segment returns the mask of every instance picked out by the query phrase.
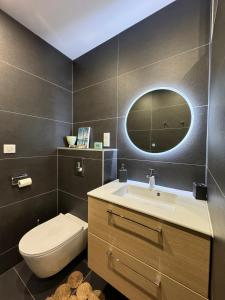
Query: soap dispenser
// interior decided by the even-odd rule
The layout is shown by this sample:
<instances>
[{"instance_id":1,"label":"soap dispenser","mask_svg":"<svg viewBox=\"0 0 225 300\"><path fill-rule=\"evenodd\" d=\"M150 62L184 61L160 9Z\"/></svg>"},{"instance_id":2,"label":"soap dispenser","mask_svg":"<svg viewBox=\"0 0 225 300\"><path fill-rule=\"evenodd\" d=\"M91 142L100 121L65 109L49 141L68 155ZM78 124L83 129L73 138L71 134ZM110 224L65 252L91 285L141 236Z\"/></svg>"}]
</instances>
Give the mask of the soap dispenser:
<instances>
[{"instance_id":1,"label":"soap dispenser","mask_svg":"<svg viewBox=\"0 0 225 300\"><path fill-rule=\"evenodd\" d=\"M125 169L125 164L123 163L122 162L121 167L119 170L119 182L127 182L127 169Z\"/></svg>"}]
</instances>

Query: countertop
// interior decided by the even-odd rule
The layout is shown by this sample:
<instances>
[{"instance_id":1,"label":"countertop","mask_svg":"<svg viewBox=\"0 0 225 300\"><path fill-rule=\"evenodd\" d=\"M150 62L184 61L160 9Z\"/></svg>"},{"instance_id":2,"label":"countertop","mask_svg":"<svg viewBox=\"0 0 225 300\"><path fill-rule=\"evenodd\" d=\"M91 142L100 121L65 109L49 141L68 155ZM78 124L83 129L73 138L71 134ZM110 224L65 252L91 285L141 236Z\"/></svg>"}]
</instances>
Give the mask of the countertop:
<instances>
[{"instance_id":1,"label":"countertop","mask_svg":"<svg viewBox=\"0 0 225 300\"><path fill-rule=\"evenodd\" d=\"M171 204L155 205L151 201L145 200L124 198L114 194L117 190L128 184L140 187L148 188L148 184L129 180L127 183L121 183L117 180L100 187L89 192L88 196L96 198L131 209L138 212L161 219L162 220L181 226L212 237L213 233L209 213L207 201L197 200L193 197L191 192L168 188L156 185L154 189L160 192L172 193L176 195L174 202Z\"/></svg>"}]
</instances>

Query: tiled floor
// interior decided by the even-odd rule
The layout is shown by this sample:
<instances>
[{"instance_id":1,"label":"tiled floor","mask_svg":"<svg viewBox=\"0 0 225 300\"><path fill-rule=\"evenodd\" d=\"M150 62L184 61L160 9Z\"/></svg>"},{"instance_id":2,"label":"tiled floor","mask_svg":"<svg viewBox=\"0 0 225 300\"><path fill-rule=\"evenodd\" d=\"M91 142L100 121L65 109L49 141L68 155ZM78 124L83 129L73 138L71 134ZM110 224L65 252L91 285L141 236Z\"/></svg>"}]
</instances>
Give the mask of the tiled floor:
<instances>
[{"instance_id":1,"label":"tiled floor","mask_svg":"<svg viewBox=\"0 0 225 300\"><path fill-rule=\"evenodd\" d=\"M39 279L34 275L23 261L16 265L15 267L0 275L0 299L3 300L45 300L47 296L53 294L58 285L66 281L67 278L70 273L75 270L78 270L82 272L86 278L85 280L91 283L94 289L99 289L103 290L107 300L125 300L127 299L112 287L108 284L96 274L89 269L87 265L86 255L83 253L73 261L65 268L61 272L54 276L50 278L44 279Z\"/></svg>"}]
</instances>

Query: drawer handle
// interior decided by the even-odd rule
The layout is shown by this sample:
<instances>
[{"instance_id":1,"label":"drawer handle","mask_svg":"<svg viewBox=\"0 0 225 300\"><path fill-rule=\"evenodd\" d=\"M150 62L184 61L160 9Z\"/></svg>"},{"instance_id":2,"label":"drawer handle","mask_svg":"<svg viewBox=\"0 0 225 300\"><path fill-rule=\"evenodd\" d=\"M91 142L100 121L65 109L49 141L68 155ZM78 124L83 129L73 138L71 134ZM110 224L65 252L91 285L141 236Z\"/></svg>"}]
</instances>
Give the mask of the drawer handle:
<instances>
[{"instance_id":1,"label":"drawer handle","mask_svg":"<svg viewBox=\"0 0 225 300\"><path fill-rule=\"evenodd\" d=\"M154 228L141 223L133 220L122 215L116 213L111 210L108 209L107 212L108 213L116 216L126 220L130 222L132 222L138 225L146 228L153 231L160 233L162 232L162 229L160 228Z\"/></svg>"},{"instance_id":2,"label":"drawer handle","mask_svg":"<svg viewBox=\"0 0 225 300\"><path fill-rule=\"evenodd\" d=\"M125 263L123 262L118 258L114 256L111 250L108 250L106 253L108 257L112 258L113 259L117 262L123 265L141 277L147 281L154 285L158 288L160 287L161 281L160 283L160 279L158 276L158 279L154 281L150 280L144 276L143 275L132 268Z\"/></svg>"}]
</instances>

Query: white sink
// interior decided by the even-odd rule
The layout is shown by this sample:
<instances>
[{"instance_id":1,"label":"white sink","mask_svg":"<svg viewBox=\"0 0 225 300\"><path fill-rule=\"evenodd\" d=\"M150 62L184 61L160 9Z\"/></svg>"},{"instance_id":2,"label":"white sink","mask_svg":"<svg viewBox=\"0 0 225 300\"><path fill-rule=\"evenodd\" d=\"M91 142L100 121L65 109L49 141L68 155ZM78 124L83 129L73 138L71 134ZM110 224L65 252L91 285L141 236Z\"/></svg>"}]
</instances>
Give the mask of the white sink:
<instances>
[{"instance_id":1,"label":"white sink","mask_svg":"<svg viewBox=\"0 0 225 300\"><path fill-rule=\"evenodd\" d=\"M209 216L207 201L197 200L193 197L192 192L186 191L155 185L154 189L150 189L148 184L140 182L128 180L126 183L121 183L117 180L116 180L89 192L88 196L99 199L145 214L194 230L208 235L212 237L212 229Z\"/></svg>"},{"instance_id":2,"label":"white sink","mask_svg":"<svg viewBox=\"0 0 225 300\"><path fill-rule=\"evenodd\" d=\"M118 196L127 200L134 200L143 202L158 206L172 206L177 203L176 202L176 198L179 197L175 194L163 191L158 188L151 189L145 186L137 186L128 183L127 185L121 187L117 190L112 193L117 196Z\"/></svg>"}]
</instances>

